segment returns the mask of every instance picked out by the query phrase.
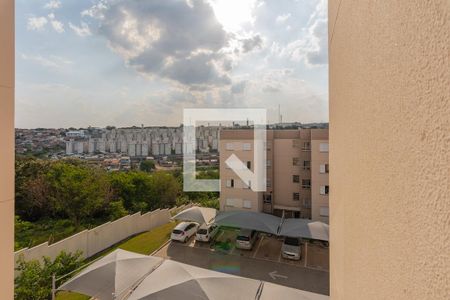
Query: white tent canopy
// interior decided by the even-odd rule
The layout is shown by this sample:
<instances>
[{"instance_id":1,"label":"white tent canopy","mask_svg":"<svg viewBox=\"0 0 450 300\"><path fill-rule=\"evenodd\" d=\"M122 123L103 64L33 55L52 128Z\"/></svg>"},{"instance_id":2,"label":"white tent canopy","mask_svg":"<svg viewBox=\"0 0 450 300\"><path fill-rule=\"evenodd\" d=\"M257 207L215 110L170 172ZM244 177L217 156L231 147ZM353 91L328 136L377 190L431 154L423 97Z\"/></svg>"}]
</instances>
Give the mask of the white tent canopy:
<instances>
[{"instance_id":1,"label":"white tent canopy","mask_svg":"<svg viewBox=\"0 0 450 300\"><path fill-rule=\"evenodd\" d=\"M80 273L70 280L62 285L58 290L74 291L83 294L88 295L100 300L112 299L113 292L116 296L125 295L132 286L138 281L143 278L163 261L162 258L143 255L119 249L118 249L89 266Z\"/></svg>"},{"instance_id":2,"label":"white tent canopy","mask_svg":"<svg viewBox=\"0 0 450 300\"><path fill-rule=\"evenodd\" d=\"M100 300L112 300L114 292L117 299L140 300L181 299L186 300L216 300L277 299L282 295L283 300L324 300L330 297L285 287L270 283L200 268L156 257L142 255L122 250L116 250L93 264L61 286L58 290L75 291Z\"/></svg>"},{"instance_id":3,"label":"white tent canopy","mask_svg":"<svg viewBox=\"0 0 450 300\"><path fill-rule=\"evenodd\" d=\"M274 234L277 234L282 219L276 216L258 212L246 211L230 211L228 212L223 212L217 215L215 219L215 223L224 226L235 227L256 230L263 232Z\"/></svg>"},{"instance_id":4,"label":"white tent canopy","mask_svg":"<svg viewBox=\"0 0 450 300\"><path fill-rule=\"evenodd\" d=\"M212 208L193 206L195 207L192 207L182 211L173 217L172 218L172 219L184 221L192 221L201 224L205 223L208 224L214 221L215 216L216 218L217 210Z\"/></svg>"},{"instance_id":5,"label":"white tent canopy","mask_svg":"<svg viewBox=\"0 0 450 300\"><path fill-rule=\"evenodd\" d=\"M283 299L308 300L329 300L329 296L313 293L301 290L295 289L266 282L264 284L261 290L261 294L258 300L270 300L282 298Z\"/></svg>"},{"instance_id":6,"label":"white tent canopy","mask_svg":"<svg viewBox=\"0 0 450 300\"><path fill-rule=\"evenodd\" d=\"M146 300L169 299L198 300L205 299L225 300L232 299L255 299L256 294L261 282L253 279L244 278L200 268L185 264L179 263L174 261L166 260L139 285L134 292L130 295L129 300Z\"/></svg>"},{"instance_id":7,"label":"white tent canopy","mask_svg":"<svg viewBox=\"0 0 450 300\"><path fill-rule=\"evenodd\" d=\"M329 241L329 225L318 221L313 222L308 220L302 219L288 218L290 219L285 219L281 227L279 234L283 236L307 238L325 241Z\"/></svg>"}]
</instances>

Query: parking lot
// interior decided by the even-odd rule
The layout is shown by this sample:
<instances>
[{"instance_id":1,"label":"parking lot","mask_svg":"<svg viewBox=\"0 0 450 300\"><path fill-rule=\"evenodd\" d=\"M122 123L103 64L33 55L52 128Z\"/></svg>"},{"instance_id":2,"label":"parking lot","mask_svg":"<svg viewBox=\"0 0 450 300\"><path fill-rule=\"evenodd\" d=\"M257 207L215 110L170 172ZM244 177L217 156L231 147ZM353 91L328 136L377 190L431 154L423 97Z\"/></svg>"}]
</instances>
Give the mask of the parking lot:
<instances>
[{"instance_id":1,"label":"parking lot","mask_svg":"<svg viewBox=\"0 0 450 300\"><path fill-rule=\"evenodd\" d=\"M215 238L214 242L209 243L197 242L192 237L187 243L169 242L154 255L201 267L247 277L271 282L321 294L329 294L329 269L328 248L319 243L302 243L302 258L298 261L284 259L281 254L282 238L275 237L260 233L258 239L251 250L243 250L235 248L235 241L238 230L221 228Z\"/></svg>"}]
</instances>

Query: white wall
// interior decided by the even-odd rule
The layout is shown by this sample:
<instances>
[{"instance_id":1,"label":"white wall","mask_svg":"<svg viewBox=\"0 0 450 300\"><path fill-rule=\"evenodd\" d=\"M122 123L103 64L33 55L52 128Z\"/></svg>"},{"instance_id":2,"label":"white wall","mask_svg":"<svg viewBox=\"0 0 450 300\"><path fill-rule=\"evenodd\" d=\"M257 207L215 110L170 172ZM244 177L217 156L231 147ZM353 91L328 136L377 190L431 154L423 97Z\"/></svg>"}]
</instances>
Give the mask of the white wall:
<instances>
[{"instance_id":1,"label":"white wall","mask_svg":"<svg viewBox=\"0 0 450 300\"><path fill-rule=\"evenodd\" d=\"M73 253L79 250L83 252L82 257L87 258L92 256L108 248L129 237L142 232L148 231L156 227L160 226L169 222L172 214L193 206L191 204L169 209L159 209L143 214L139 212L135 214L126 216L120 219L100 225L92 229L83 231L50 245L46 242L31 248L25 248L15 252L15 263L21 255L26 260L41 259L45 256L49 257L53 260L61 251L65 251L69 253Z\"/></svg>"}]
</instances>

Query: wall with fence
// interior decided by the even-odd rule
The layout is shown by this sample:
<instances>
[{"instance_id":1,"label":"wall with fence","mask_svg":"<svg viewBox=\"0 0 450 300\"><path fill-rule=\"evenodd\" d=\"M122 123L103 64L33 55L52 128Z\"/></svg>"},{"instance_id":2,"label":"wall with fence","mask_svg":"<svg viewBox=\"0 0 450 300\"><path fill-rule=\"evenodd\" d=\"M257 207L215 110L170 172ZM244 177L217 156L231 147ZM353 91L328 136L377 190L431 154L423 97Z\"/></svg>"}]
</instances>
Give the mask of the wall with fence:
<instances>
[{"instance_id":1,"label":"wall with fence","mask_svg":"<svg viewBox=\"0 0 450 300\"><path fill-rule=\"evenodd\" d=\"M129 237L139 233L145 232L169 222L171 217L176 213L192 206L191 204L181 206L168 209L159 209L143 214L139 212L132 215L128 215L112 222L108 222L89 230L85 230L60 241L50 244L48 242L29 248L25 248L15 252L15 263L21 256L26 260L41 259L45 256L49 257L53 260L61 251L71 252L82 251L82 256L86 258L90 257L108 248Z\"/></svg>"}]
</instances>

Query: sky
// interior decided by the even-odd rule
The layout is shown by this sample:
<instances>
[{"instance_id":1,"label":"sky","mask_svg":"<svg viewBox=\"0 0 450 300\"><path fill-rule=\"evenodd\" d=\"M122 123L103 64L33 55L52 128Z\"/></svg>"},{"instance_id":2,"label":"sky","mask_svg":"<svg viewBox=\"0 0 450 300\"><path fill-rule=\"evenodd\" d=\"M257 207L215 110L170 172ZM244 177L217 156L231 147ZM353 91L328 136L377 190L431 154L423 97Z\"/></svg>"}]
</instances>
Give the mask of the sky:
<instances>
[{"instance_id":1,"label":"sky","mask_svg":"<svg viewBox=\"0 0 450 300\"><path fill-rule=\"evenodd\" d=\"M16 128L54 128L64 127L158 125L177 126L182 122L183 108L267 108L269 123L278 122L278 105L284 122L328 122L327 2L323 0L81 0L16 0Z\"/></svg>"}]
</instances>

